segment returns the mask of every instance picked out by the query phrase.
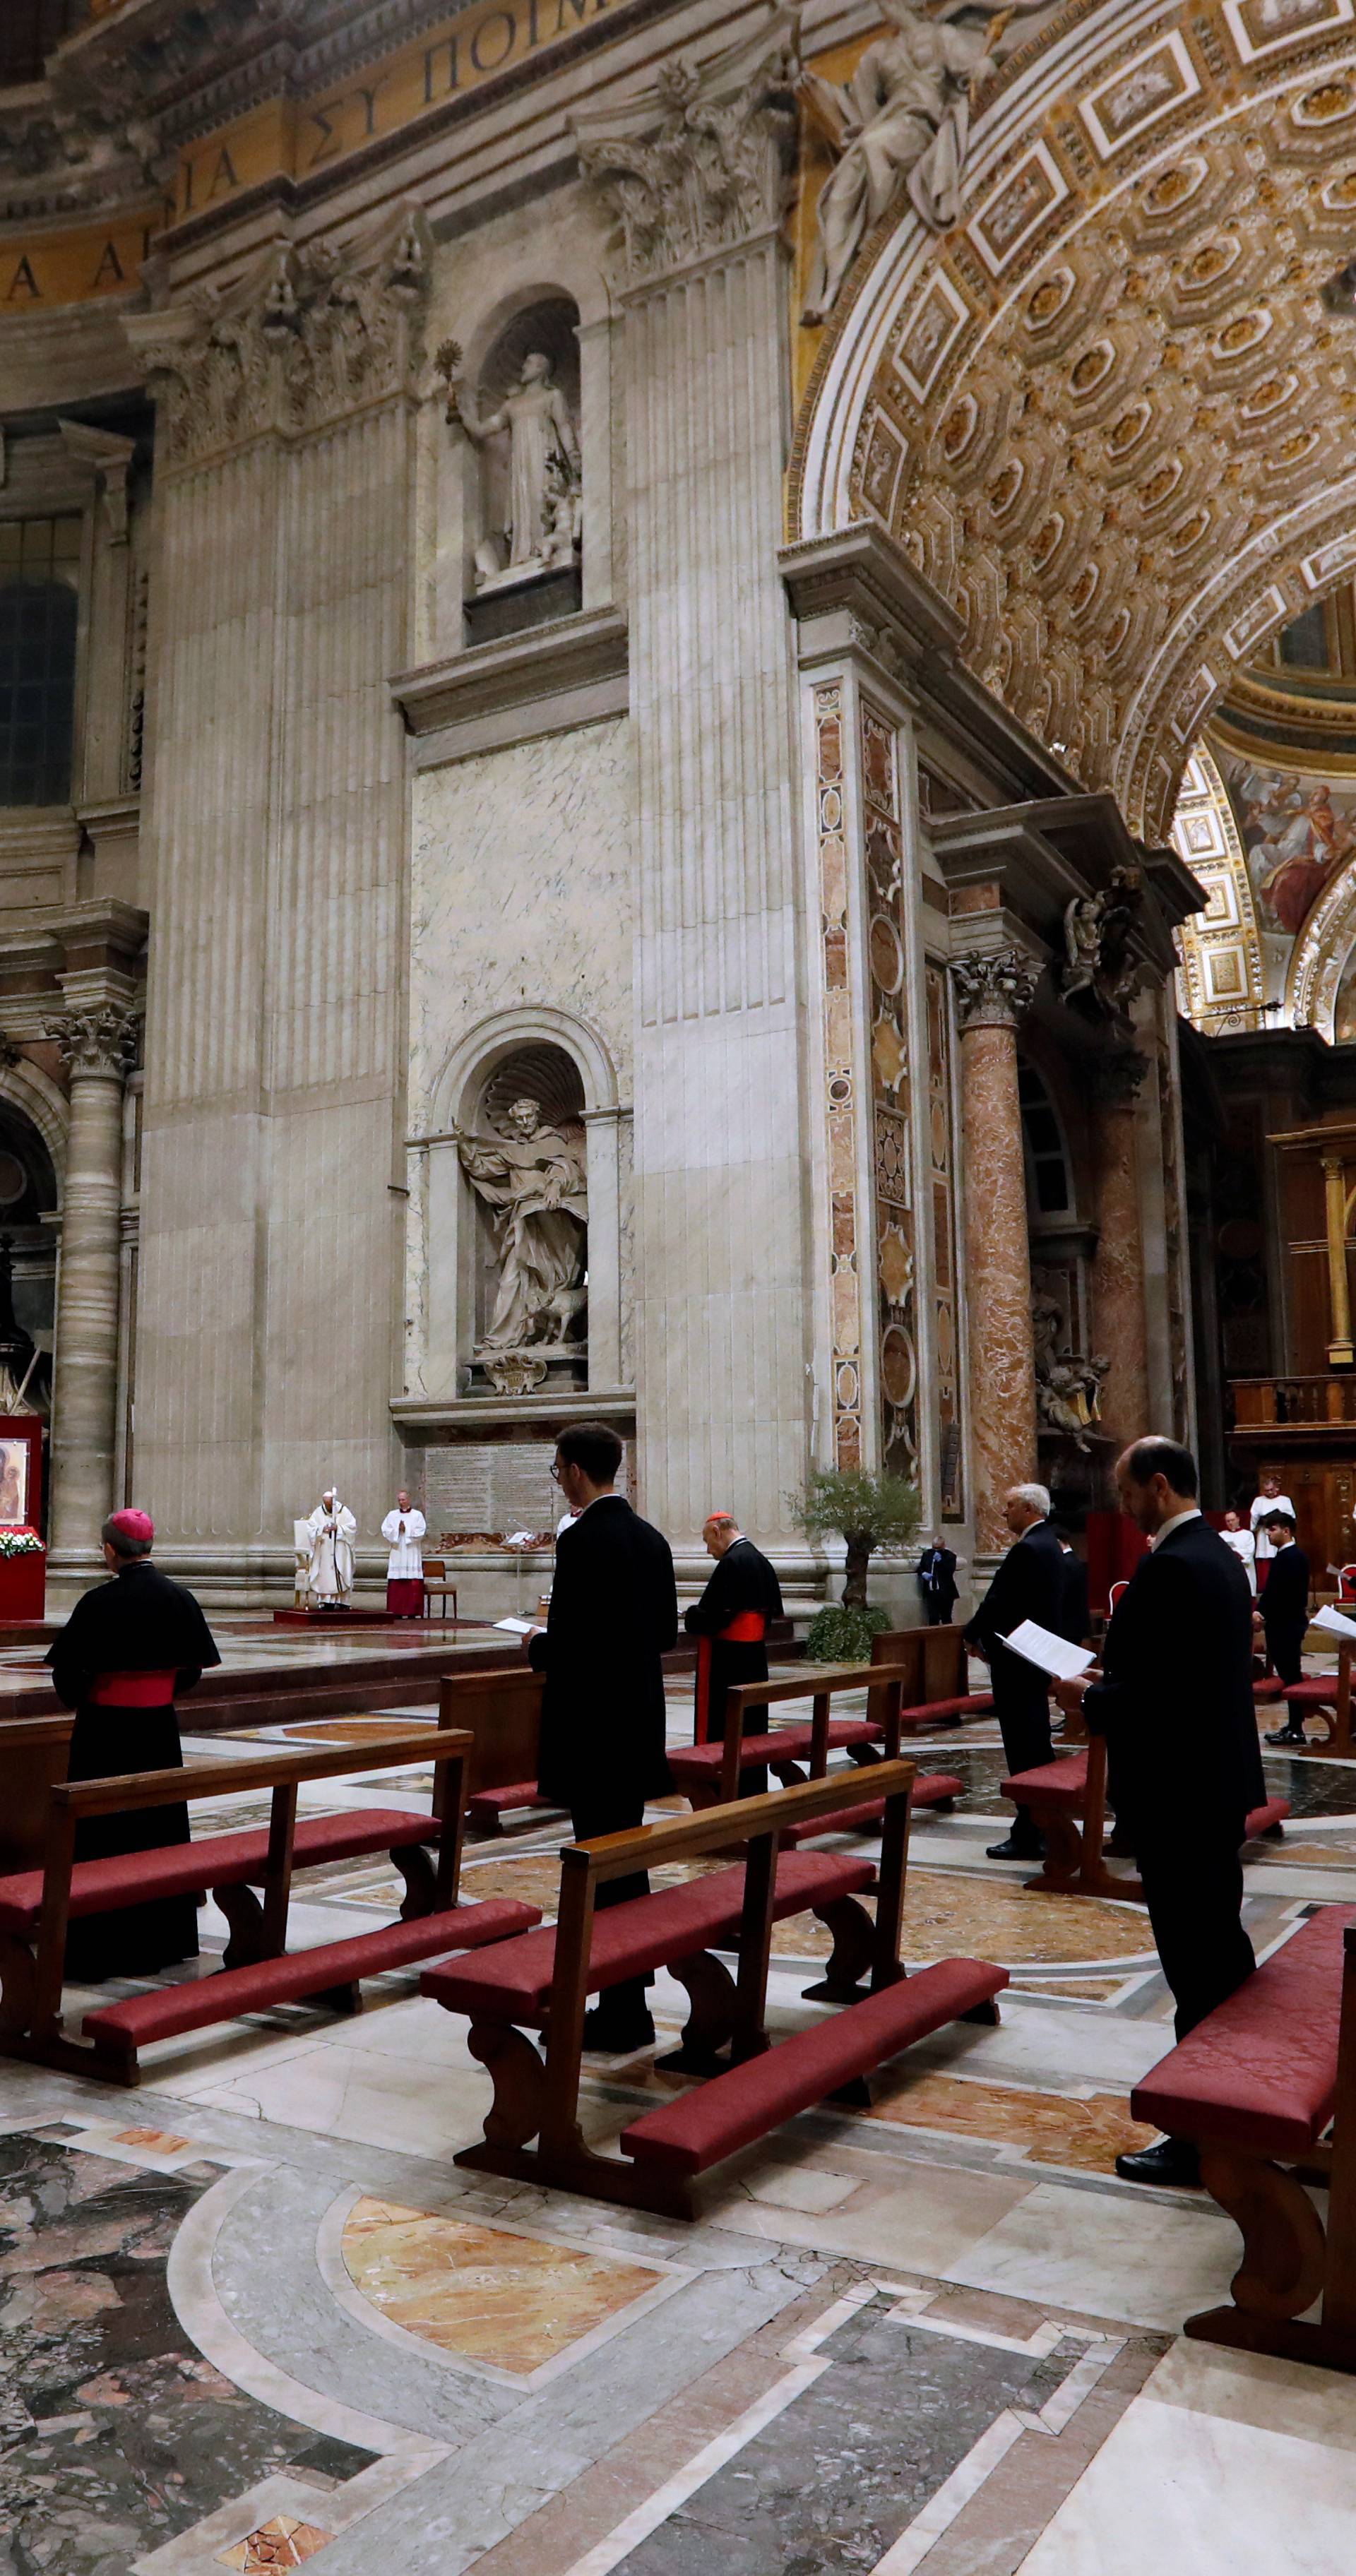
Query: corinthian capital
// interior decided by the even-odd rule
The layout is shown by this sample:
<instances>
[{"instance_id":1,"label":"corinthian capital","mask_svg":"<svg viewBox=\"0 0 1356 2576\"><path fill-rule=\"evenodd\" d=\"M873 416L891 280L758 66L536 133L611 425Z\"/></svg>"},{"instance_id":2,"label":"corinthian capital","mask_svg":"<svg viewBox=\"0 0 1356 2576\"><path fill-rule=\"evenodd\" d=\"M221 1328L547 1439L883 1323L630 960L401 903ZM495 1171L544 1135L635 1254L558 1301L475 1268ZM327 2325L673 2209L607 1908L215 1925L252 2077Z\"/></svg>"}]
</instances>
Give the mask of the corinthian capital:
<instances>
[{"instance_id":1,"label":"corinthian capital","mask_svg":"<svg viewBox=\"0 0 1356 2576\"><path fill-rule=\"evenodd\" d=\"M1032 1003L1041 970L1035 961L1012 948L991 955L962 957L952 961L951 970L956 996L960 1027L1015 1027Z\"/></svg>"},{"instance_id":2,"label":"corinthian capital","mask_svg":"<svg viewBox=\"0 0 1356 2576\"><path fill-rule=\"evenodd\" d=\"M776 10L760 33L699 67L681 58L665 66L629 110L602 112L572 120L582 169L623 231L622 284L639 285L777 227L784 211L796 123L792 89L799 72L797 23L790 11Z\"/></svg>"},{"instance_id":3,"label":"corinthian capital","mask_svg":"<svg viewBox=\"0 0 1356 2576\"><path fill-rule=\"evenodd\" d=\"M138 1045L140 1022L134 1014L112 1006L99 1010L72 1012L51 1023L46 1034L55 1041L73 1080L89 1076L125 1080L134 1063Z\"/></svg>"},{"instance_id":4,"label":"corinthian capital","mask_svg":"<svg viewBox=\"0 0 1356 2576\"><path fill-rule=\"evenodd\" d=\"M204 290L156 312L127 318L124 327L147 371L148 387L160 407L160 429L170 465L194 464L266 433L293 437L414 388L423 362L422 323L429 287L429 232L420 208L408 203L338 251L284 241L272 244L233 286L223 292Z\"/></svg>"}]
</instances>

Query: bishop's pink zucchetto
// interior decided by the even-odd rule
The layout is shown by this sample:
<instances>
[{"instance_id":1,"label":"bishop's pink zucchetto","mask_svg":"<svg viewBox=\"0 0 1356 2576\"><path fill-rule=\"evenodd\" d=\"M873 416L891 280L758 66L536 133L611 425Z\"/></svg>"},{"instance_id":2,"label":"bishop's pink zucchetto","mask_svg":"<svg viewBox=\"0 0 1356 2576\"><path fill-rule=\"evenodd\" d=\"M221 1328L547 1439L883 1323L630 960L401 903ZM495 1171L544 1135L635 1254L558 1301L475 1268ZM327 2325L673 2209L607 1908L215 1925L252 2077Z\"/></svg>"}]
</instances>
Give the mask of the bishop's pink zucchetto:
<instances>
[{"instance_id":1,"label":"bishop's pink zucchetto","mask_svg":"<svg viewBox=\"0 0 1356 2576\"><path fill-rule=\"evenodd\" d=\"M128 1508L119 1511L110 1516L108 1526L118 1531L131 1540L144 1544L153 1542L155 1533L153 1522L148 1514L138 1509Z\"/></svg>"}]
</instances>

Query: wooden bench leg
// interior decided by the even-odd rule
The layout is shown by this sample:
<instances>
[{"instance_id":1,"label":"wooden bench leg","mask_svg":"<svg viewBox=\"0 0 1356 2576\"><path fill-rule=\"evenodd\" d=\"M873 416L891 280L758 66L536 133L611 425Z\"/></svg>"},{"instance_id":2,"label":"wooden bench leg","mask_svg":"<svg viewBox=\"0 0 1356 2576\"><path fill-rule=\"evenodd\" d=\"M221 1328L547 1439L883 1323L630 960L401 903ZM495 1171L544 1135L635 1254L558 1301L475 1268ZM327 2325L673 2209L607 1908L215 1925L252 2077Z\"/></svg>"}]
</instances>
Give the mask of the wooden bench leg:
<instances>
[{"instance_id":1,"label":"wooden bench leg","mask_svg":"<svg viewBox=\"0 0 1356 2576\"><path fill-rule=\"evenodd\" d=\"M13 1933L0 1934L0 2040L21 2034L31 2028L35 1999L36 1963L34 1952Z\"/></svg>"},{"instance_id":2,"label":"wooden bench leg","mask_svg":"<svg viewBox=\"0 0 1356 2576\"><path fill-rule=\"evenodd\" d=\"M875 1925L866 1910L854 1897L843 1897L814 1908L815 1915L832 1934L834 1946L823 1979L802 1990L803 1998L844 2004L864 1999L870 1994L870 1975L874 1957Z\"/></svg>"},{"instance_id":3,"label":"wooden bench leg","mask_svg":"<svg viewBox=\"0 0 1356 2576\"><path fill-rule=\"evenodd\" d=\"M264 1908L252 1889L242 1884L212 1889L213 1901L228 1922L230 1936L223 1954L222 1965L228 1969L261 1962L273 1955L267 1944Z\"/></svg>"},{"instance_id":4,"label":"wooden bench leg","mask_svg":"<svg viewBox=\"0 0 1356 2576\"><path fill-rule=\"evenodd\" d=\"M809 1775L803 1765L790 1759L780 1760L769 1758L767 1767L783 1788L802 1785Z\"/></svg>"},{"instance_id":5,"label":"wooden bench leg","mask_svg":"<svg viewBox=\"0 0 1356 2576\"><path fill-rule=\"evenodd\" d=\"M1269 2160L1213 2148L1202 2155L1202 2180L1211 2197L1234 2221L1243 2236L1243 2261L1230 2286L1236 2308L1259 2320L1288 2320L1298 2317L1314 2301L1323 2285L1325 2265L1325 2231L1314 2205L1296 2178ZM1188 2321L1188 2333L1205 2320Z\"/></svg>"},{"instance_id":6,"label":"wooden bench leg","mask_svg":"<svg viewBox=\"0 0 1356 2576\"><path fill-rule=\"evenodd\" d=\"M540 2130L545 2098L545 2068L539 2051L519 2029L496 2021L471 2022L467 2044L472 2056L485 2066L494 2084L494 2100L484 2122L483 2140L488 2147L523 2148ZM472 2148L455 2159L459 2163L475 2161L479 2150Z\"/></svg>"},{"instance_id":7,"label":"wooden bench leg","mask_svg":"<svg viewBox=\"0 0 1356 2576\"><path fill-rule=\"evenodd\" d=\"M712 1953L702 1953L671 1966L670 1972L687 1992L691 2009L678 2048L653 2061L658 2069L701 2075L722 2071L724 2062L717 2053L731 2041L736 2021L737 1987L725 1964Z\"/></svg>"},{"instance_id":8,"label":"wooden bench leg","mask_svg":"<svg viewBox=\"0 0 1356 2576\"><path fill-rule=\"evenodd\" d=\"M403 1881L406 1893L398 1914L401 1921L421 1918L435 1911L437 1902L436 1871L427 1849L421 1845L409 1845L393 1851L390 1856Z\"/></svg>"}]
</instances>

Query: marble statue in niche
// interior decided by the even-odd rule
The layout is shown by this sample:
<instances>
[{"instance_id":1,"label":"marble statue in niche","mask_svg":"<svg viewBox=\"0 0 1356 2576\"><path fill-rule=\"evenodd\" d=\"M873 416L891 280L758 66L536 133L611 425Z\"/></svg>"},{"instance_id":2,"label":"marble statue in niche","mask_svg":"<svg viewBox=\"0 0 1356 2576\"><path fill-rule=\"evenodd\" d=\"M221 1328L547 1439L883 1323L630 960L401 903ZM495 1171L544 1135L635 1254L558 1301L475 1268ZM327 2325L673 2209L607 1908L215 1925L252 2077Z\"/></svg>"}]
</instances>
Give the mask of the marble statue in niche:
<instances>
[{"instance_id":1,"label":"marble statue in niche","mask_svg":"<svg viewBox=\"0 0 1356 2576\"><path fill-rule=\"evenodd\" d=\"M1130 941L1142 902L1143 884L1140 872L1129 866L1114 869L1107 886L1093 893L1072 897L1064 908L1065 957L1058 970L1059 989L1065 1002L1075 1002L1088 1016L1101 1016L1129 1029L1129 1005L1139 981L1139 963Z\"/></svg>"},{"instance_id":2,"label":"marble statue in niche","mask_svg":"<svg viewBox=\"0 0 1356 2576\"><path fill-rule=\"evenodd\" d=\"M932 231L948 231L959 219L961 183L968 149L971 97L999 60L1035 33L1039 22L1055 13L1051 0L944 0L931 14L913 0L878 0L891 31L867 46L848 84L840 86L807 69L797 93L838 160L818 199L816 247L803 317L807 326L821 323L831 311L862 241L887 208L903 181L917 215Z\"/></svg>"},{"instance_id":3,"label":"marble statue in niche","mask_svg":"<svg viewBox=\"0 0 1356 2576\"><path fill-rule=\"evenodd\" d=\"M491 1363L531 1349L565 1349L581 1339L586 1325L587 1292L585 1284L587 1185L583 1151L557 1128L544 1122L540 1101L526 1095L509 1104L506 1129L486 1135L456 1130L458 1154L471 1186L490 1211L498 1248L499 1282L492 1313L475 1355Z\"/></svg>"},{"instance_id":4,"label":"marble statue in niche","mask_svg":"<svg viewBox=\"0 0 1356 2576\"><path fill-rule=\"evenodd\" d=\"M460 356L451 343L440 355L446 374L449 421L458 421L477 449L501 433L510 441L504 523L486 530L475 548L475 583L478 591L510 584L539 571L577 560L581 511L581 457L577 427L564 388L556 382L553 360L540 349L526 353L517 382L496 407L483 415L453 370Z\"/></svg>"},{"instance_id":5,"label":"marble statue in niche","mask_svg":"<svg viewBox=\"0 0 1356 2576\"><path fill-rule=\"evenodd\" d=\"M1098 1432L1101 1388L1110 1368L1110 1360L1100 1355L1089 1359L1055 1348L1069 1328L1062 1306L1052 1297L1037 1289L1031 1302L1038 1423L1041 1429L1061 1434L1083 1453L1091 1452L1093 1441L1106 1436Z\"/></svg>"}]
</instances>

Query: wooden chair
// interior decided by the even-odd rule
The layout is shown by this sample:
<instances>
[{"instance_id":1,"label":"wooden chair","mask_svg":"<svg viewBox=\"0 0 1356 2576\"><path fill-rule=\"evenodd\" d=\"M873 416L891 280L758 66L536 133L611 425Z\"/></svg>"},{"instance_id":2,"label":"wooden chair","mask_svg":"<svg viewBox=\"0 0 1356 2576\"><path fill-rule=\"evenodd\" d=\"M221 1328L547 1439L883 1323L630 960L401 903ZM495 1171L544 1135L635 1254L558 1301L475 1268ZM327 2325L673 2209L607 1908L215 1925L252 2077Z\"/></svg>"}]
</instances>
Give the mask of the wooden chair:
<instances>
[{"instance_id":1,"label":"wooden chair","mask_svg":"<svg viewBox=\"0 0 1356 2576\"><path fill-rule=\"evenodd\" d=\"M427 1618L430 1614L430 1604L435 1597L441 1598L444 1606L441 1615L442 1624L447 1624L446 1601L450 1595L452 1605L451 1618L453 1625L458 1621L457 1587L449 1581L446 1559L431 1557L424 1560L423 1577L424 1613Z\"/></svg>"}]
</instances>

